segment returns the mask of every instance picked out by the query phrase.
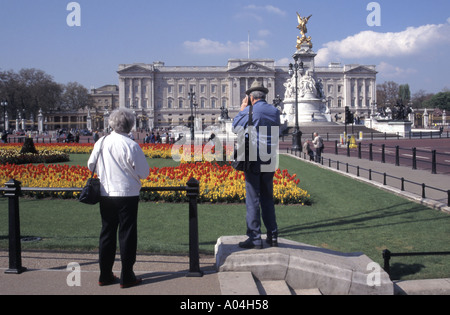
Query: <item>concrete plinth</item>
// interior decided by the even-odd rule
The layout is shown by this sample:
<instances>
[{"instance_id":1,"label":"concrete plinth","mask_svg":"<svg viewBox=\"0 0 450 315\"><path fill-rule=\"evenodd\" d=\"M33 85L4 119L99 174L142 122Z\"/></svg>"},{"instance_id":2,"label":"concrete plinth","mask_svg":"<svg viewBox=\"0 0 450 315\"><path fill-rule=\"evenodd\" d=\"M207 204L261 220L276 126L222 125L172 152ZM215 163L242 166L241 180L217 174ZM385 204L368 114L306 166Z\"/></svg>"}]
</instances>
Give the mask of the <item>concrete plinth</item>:
<instances>
[{"instance_id":1,"label":"concrete plinth","mask_svg":"<svg viewBox=\"0 0 450 315\"><path fill-rule=\"evenodd\" d=\"M298 104L298 120L300 124L318 122L327 122L329 121L324 113L324 104L321 99L312 98L310 99L299 99ZM295 124L295 100L284 100L284 111L287 115L288 126L292 128Z\"/></svg>"},{"instance_id":2,"label":"concrete plinth","mask_svg":"<svg viewBox=\"0 0 450 315\"><path fill-rule=\"evenodd\" d=\"M365 122L366 127L374 129L380 132L392 134L397 134L403 137L405 137L411 133L412 122L406 121L379 120L375 118L371 118Z\"/></svg>"},{"instance_id":3,"label":"concrete plinth","mask_svg":"<svg viewBox=\"0 0 450 315\"><path fill-rule=\"evenodd\" d=\"M319 289L324 295L394 295L394 285L382 268L374 268L374 262L363 253L343 253L337 252L279 238L279 248L270 247L264 242L265 248L261 250L246 250L239 248L238 243L245 240L247 236L224 236L219 238L215 247L216 261L216 268L221 272L251 272L259 281L269 281L284 280L293 290L312 289Z\"/></svg>"}]
</instances>

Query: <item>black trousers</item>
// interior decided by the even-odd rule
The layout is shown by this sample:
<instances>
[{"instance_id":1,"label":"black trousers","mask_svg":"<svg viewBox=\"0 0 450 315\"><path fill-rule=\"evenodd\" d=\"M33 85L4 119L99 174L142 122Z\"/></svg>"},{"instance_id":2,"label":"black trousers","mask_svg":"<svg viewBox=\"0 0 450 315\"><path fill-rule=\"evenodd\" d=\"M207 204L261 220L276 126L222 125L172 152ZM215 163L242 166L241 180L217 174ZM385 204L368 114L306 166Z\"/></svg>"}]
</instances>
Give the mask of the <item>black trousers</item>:
<instances>
[{"instance_id":1,"label":"black trousers","mask_svg":"<svg viewBox=\"0 0 450 315\"><path fill-rule=\"evenodd\" d=\"M114 263L117 245L117 231L119 235L119 242L122 267L120 280L121 284L133 282L136 279L133 271L133 267L136 261L137 241L137 218L139 198L138 196L135 197L102 197L100 203L100 209L102 221L102 227L99 244L100 281L107 281L111 279L112 275L112 270Z\"/></svg>"}]
</instances>

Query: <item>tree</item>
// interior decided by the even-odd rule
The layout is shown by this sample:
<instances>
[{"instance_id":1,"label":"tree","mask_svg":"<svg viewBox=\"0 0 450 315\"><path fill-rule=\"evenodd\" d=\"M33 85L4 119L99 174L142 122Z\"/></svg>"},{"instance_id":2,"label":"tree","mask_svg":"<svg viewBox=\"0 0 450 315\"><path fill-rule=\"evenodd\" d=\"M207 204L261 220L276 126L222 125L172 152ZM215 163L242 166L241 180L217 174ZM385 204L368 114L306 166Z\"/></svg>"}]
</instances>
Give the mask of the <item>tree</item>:
<instances>
[{"instance_id":1,"label":"tree","mask_svg":"<svg viewBox=\"0 0 450 315\"><path fill-rule=\"evenodd\" d=\"M37 118L39 110L47 111L63 109L70 109L77 110L87 106L91 106L91 102L89 98L89 91L81 85L75 82L71 82L66 85L59 84L54 81L52 76L48 75L44 71L32 68L33 69L22 69L17 73L11 70L7 71L0 71L0 100L7 99L8 104L7 110L10 118L17 117L18 113L25 115L27 119L32 115Z\"/></svg>"},{"instance_id":2,"label":"tree","mask_svg":"<svg viewBox=\"0 0 450 315\"><path fill-rule=\"evenodd\" d=\"M74 110L78 110L83 108L87 106L91 108L91 99L89 96L89 91L83 86L76 82L69 82L68 84L62 87L63 90L61 102L61 107L65 109Z\"/></svg>"},{"instance_id":3,"label":"tree","mask_svg":"<svg viewBox=\"0 0 450 315\"><path fill-rule=\"evenodd\" d=\"M0 100L5 100L8 102L8 106L6 108L9 117L12 117L11 114L16 113L16 109L17 105L16 104L17 96L20 92L19 91L20 87L18 74L10 70L8 71L0 72Z\"/></svg>"},{"instance_id":4,"label":"tree","mask_svg":"<svg viewBox=\"0 0 450 315\"><path fill-rule=\"evenodd\" d=\"M450 92L441 92L436 94L428 100L424 102L424 107L429 108L438 108L442 110L450 111Z\"/></svg>"},{"instance_id":5,"label":"tree","mask_svg":"<svg viewBox=\"0 0 450 315\"><path fill-rule=\"evenodd\" d=\"M422 89L413 94L413 95L411 100L414 108L423 108L424 106L425 101L429 100L434 95L431 93L426 93L426 91Z\"/></svg>"},{"instance_id":6,"label":"tree","mask_svg":"<svg viewBox=\"0 0 450 315\"><path fill-rule=\"evenodd\" d=\"M55 109L60 102L61 90L60 85L53 81L52 77L41 70L33 69L21 69L18 74L11 70L0 73L0 97L7 99L9 105L7 109L10 117L17 117L18 112L24 115L36 117L40 109L45 110Z\"/></svg>"},{"instance_id":7,"label":"tree","mask_svg":"<svg viewBox=\"0 0 450 315\"><path fill-rule=\"evenodd\" d=\"M40 108L44 111L49 110L56 109L59 104L62 90L60 85L54 82L52 77L41 70L39 70L32 68L34 69L23 69L19 71L19 81L22 87L21 96L21 101L19 105L23 111L32 113L36 116Z\"/></svg>"},{"instance_id":8,"label":"tree","mask_svg":"<svg viewBox=\"0 0 450 315\"><path fill-rule=\"evenodd\" d=\"M395 82L391 81L387 81L382 84L378 84L377 87L377 102L379 107L389 106L387 105L391 106L394 106L398 97L399 89L399 85Z\"/></svg>"}]
</instances>

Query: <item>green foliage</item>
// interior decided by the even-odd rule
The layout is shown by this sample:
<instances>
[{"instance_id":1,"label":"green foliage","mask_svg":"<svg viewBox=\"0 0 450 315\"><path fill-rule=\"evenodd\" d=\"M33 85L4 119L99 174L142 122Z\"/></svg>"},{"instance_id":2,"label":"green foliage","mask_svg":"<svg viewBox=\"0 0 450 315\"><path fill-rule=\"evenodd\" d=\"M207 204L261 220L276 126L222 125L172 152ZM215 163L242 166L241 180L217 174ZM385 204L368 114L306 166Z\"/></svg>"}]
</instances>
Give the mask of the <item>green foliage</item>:
<instances>
[{"instance_id":1,"label":"green foliage","mask_svg":"<svg viewBox=\"0 0 450 315\"><path fill-rule=\"evenodd\" d=\"M449 111L450 109L450 92L441 92L436 94L428 100L424 102L424 106L428 108L438 108L442 110L446 110Z\"/></svg>"}]
</instances>

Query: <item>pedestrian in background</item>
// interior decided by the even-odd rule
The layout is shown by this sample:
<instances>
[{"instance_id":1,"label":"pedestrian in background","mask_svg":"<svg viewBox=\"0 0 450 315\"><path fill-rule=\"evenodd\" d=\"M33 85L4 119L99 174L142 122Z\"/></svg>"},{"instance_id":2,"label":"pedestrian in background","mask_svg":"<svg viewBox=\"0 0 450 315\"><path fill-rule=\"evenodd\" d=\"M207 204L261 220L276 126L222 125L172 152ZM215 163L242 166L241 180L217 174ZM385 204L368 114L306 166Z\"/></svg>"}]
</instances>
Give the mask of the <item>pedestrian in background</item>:
<instances>
[{"instance_id":1,"label":"pedestrian in background","mask_svg":"<svg viewBox=\"0 0 450 315\"><path fill-rule=\"evenodd\" d=\"M303 154L304 152L305 156L308 155L310 159L310 161L313 161L314 159L314 153L312 149L311 148L310 141L308 140L306 140L303 145Z\"/></svg>"},{"instance_id":2,"label":"pedestrian in background","mask_svg":"<svg viewBox=\"0 0 450 315\"><path fill-rule=\"evenodd\" d=\"M319 162L321 161L321 157L324 147L323 140L321 136L316 132L315 131L314 136L313 144L316 151L315 160L315 162Z\"/></svg>"}]
</instances>

